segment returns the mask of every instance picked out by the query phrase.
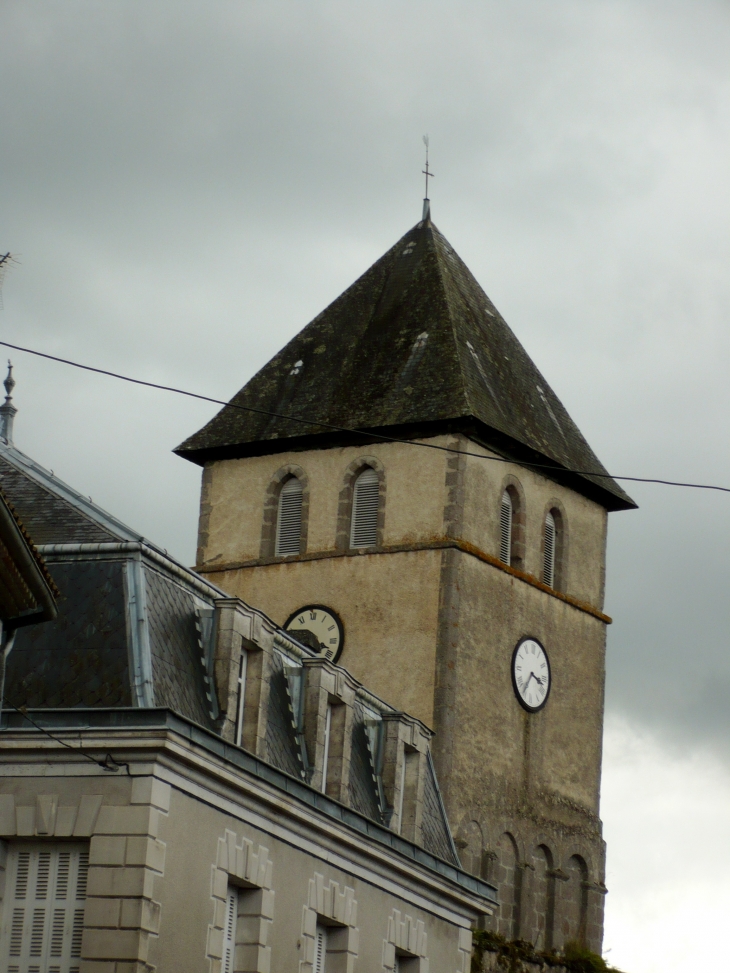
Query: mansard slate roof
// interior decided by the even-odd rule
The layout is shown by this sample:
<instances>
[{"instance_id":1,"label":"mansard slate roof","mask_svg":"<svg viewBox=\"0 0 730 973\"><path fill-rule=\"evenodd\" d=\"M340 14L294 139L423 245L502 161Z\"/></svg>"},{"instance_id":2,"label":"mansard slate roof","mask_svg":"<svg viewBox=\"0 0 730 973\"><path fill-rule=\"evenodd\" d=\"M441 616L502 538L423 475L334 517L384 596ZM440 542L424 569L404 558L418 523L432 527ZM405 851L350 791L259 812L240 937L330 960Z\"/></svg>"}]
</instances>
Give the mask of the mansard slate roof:
<instances>
[{"instance_id":1,"label":"mansard slate roof","mask_svg":"<svg viewBox=\"0 0 730 973\"><path fill-rule=\"evenodd\" d=\"M212 612L216 597L224 596L221 591L180 564L13 446L0 441L0 485L32 539L36 542L59 594L55 621L20 629L7 662L5 695L12 705L38 707L166 706L204 726L212 727L217 714L210 689L210 675L202 661L199 611Z\"/></svg>"},{"instance_id":2,"label":"mansard slate roof","mask_svg":"<svg viewBox=\"0 0 730 973\"><path fill-rule=\"evenodd\" d=\"M50 620L57 614L55 600L59 592L43 561L14 509L0 490L0 620L6 630Z\"/></svg>"},{"instance_id":3,"label":"mansard slate roof","mask_svg":"<svg viewBox=\"0 0 730 973\"><path fill-rule=\"evenodd\" d=\"M221 723L214 683L214 613L217 600L229 598L221 589L182 565L13 446L0 440L0 486L27 530L26 539L41 537L39 548L48 571L48 584L59 599L56 619L19 629L7 662L4 695L11 709L57 710L110 710L166 708L216 735ZM281 631L281 637L297 654L288 657L281 648L274 650L271 698L266 720L266 749L270 766L304 784L306 776L300 741L296 733L292 690L287 673L314 653ZM381 825L385 824L367 738L368 721L379 716L356 700L353 717L353 753L348 784L350 809ZM458 860L430 761L425 781L423 847L433 855L458 867Z\"/></svg>"},{"instance_id":4,"label":"mansard slate roof","mask_svg":"<svg viewBox=\"0 0 730 973\"><path fill-rule=\"evenodd\" d=\"M430 219L419 223L291 341L233 397L230 404L291 417L281 418L227 407L174 451L199 465L214 459L366 441L365 437L329 430L315 420L348 429L376 431L382 439L430 435L457 430L519 462L549 465L546 474L595 499L609 510L635 507L630 497L611 479L561 403L476 279Z\"/></svg>"}]
</instances>

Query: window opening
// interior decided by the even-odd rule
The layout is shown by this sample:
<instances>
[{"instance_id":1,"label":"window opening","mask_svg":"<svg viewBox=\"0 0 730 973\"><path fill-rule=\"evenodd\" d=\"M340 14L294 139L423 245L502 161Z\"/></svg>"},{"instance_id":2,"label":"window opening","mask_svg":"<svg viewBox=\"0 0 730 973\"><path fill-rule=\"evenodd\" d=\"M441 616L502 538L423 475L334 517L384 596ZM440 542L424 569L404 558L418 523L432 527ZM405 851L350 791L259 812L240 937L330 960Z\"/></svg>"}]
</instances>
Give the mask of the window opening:
<instances>
[{"instance_id":1,"label":"window opening","mask_svg":"<svg viewBox=\"0 0 730 973\"><path fill-rule=\"evenodd\" d=\"M248 654L246 650L242 650L239 666L238 683L238 694L236 716L235 743L238 747L242 745L243 723L247 668L247 660Z\"/></svg>"},{"instance_id":2,"label":"window opening","mask_svg":"<svg viewBox=\"0 0 730 973\"><path fill-rule=\"evenodd\" d=\"M552 512L548 512L545 519L544 536L543 577L544 583L550 587L554 587L555 579L555 560L556 538L556 526L555 519Z\"/></svg>"},{"instance_id":3,"label":"window opening","mask_svg":"<svg viewBox=\"0 0 730 973\"><path fill-rule=\"evenodd\" d=\"M325 927L317 924L315 938L315 952L313 968L313 973L325 973L325 967L327 944L327 931Z\"/></svg>"},{"instance_id":4,"label":"window opening","mask_svg":"<svg viewBox=\"0 0 730 973\"><path fill-rule=\"evenodd\" d=\"M398 821L399 833L403 834L403 814L405 794L406 778L407 753L404 751L402 758L400 781L400 788L398 814Z\"/></svg>"},{"instance_id":5,"label":"window opening","mask_svg":"<svg viewBox=\"0 0 730 973\"><path fill-rule=\"evenodd\" d=\"M283 484L279 498L275 552L275 556L288 556L300 554L301 538L303 489L300 480L293 476Z\"/></svg>"},{"instance_id":6,"label":"window opening","mask_svg":"<svg viewBox=\"0 0 730 973\"><path fill-rule=\"evenodd\" d=\"M236 935L236 925L238 913L238 890L229 886L226 903L226 909L225 924L223 942L223 952L222 973L233 973L234 969L234 962Z\"/></svg>"},{"instance_id":7,"label":"window opening","mask_svg":"<svg viewBox=\"0 0 730 973\"><path fill-rule=\"evenodd\" d=\"M332 706L328 705L326 710L325 725L324 751L323 756L322 783L321 789L323 793L326 793L330 744L332 712Z\"/></svg>"},{"instance_id":8,"label":"window opening","mask_svg":"<svg viewBox=\"0 0 730 973\"><path fill-rule=\"evenodd\" d=\"M508 491L505 490L502 496L500 514L500 560L507 565L511 565L512 532L513 512L513 506L511 497Z\"/></svg>"},{"instance_id":9,"label":"window opening","mask_svg":"<svg viewBox=\"0 0 730 973\"><path fill-rule=\"evenodd\" d=\"M350 545L353 549L373 546L377 545L377 525L379 501L379 480L378 475L374 469L368 467L357 477L354 487Z\"/></svg>"},{"instance_id":10,"label":"window opening","mask_svg":"<svg viewBox=\"0 0 730 973\"><path fill-rule=\"evenodd\" d=\"M87 850L72 845L35 847L27 846L12 846L9 857L1 941L0 968L8 973L79 973L89 855Z\"/></svg>"}]
</instances>

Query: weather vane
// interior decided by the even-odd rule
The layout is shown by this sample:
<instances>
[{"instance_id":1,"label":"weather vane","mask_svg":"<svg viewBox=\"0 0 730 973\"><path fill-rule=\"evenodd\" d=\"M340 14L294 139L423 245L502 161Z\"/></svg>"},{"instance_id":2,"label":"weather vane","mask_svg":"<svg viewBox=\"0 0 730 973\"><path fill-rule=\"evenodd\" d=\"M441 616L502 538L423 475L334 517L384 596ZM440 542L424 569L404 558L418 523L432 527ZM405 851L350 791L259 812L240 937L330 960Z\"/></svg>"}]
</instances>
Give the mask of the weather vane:
<instances>
[{"instance_id":1,"label":"weather vane","mask_svg":"<svg viewBox=\"0 0 730 973\"><path fill-rule=\"evenodd\" d=\"M426 151L426 156L425 169L422 171L425 176L425 194L423 206L423 214L422 219L425 220L430 217L430 202L428 192L428 182L429 178L433 178L434 174L429 169L429 135L423 135L423 141Z\"/></svg>"}]
</instances>

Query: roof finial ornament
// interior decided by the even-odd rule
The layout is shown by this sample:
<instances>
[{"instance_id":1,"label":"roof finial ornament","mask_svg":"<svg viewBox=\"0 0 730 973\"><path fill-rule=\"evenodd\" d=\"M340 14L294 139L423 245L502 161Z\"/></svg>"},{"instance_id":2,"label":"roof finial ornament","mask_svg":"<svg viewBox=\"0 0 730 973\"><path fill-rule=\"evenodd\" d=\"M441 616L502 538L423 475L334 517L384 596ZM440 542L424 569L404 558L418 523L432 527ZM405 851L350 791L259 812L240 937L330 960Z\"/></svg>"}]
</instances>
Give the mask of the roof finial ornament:
<instances>
[{"instance_id":1,"label":"roof finial ornament","mask_svg":"<svg viewBox=\"0 0 730 973\"><path fill-rule=\"evenodd\" d=\"M12 392L16 384L12 374L12 363L8 359L8 372L3 384L6 391L6 395L5 402L0 407L0 439L4 441L7 445L13 445L13 420L18 411L12 402Z\"/></svg>"},{"instance_id":2,"label":"roof finial ornament","mask_svg":"<svg viewBox=\"0 0 730 973\"><path fill-rule=\"evenodd\" d=\"M425 221L430 219L430 200L428 194L428 182L429 178L433 178L435 174L432 173L429 168L429 136L427 134L423 136L423 140L426 150L426 156L425 169L422 171L425 176L425 196L423 202L423 207L422 220Z\"/></svg>"}]
</instances>

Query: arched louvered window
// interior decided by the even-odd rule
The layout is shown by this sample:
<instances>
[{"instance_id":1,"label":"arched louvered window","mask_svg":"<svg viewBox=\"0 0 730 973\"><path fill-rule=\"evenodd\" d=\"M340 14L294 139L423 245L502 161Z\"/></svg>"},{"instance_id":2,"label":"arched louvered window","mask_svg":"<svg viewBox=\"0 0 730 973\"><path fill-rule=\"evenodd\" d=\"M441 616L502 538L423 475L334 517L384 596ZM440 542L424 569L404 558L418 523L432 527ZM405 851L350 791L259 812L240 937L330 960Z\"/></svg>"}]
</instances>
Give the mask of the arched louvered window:
<instances>
[{"instance_id":1,"label":"arched louvered window","mask_svg":"<svg viewBox=\"0 0 730 973\"><path fill-rule=\"evenodd\" d=\"M286 556L300 554L302 525L302 505L303 495L302 484L298 478L292 477L284 483L280 493L278 509L275 552L276 556Z\"/></svg>"},{"instance_id":2,"label":"arched louvered window","mask_svg":"<svg viewBox=\"0 0 730 973\"><path fill-rule=\"evenodd\" d=\"M500 513L500 559L505 565L510 565L512 560L512 539L513 517L513 503L509 491L505 490L502 495Z\"/></svg>"},{"instance_id":3,"label":"arched louvered window","mask_svg":"<svg viewBox=\"0 0 730 973\"><path fill-rule=\"evenodd\" d=\"M377 542L377 525L380 487L378 475L374 469L368 467L355 479L353 498L351 526L350 547L355 548L361 548L375 546Z\"/></svg>"},{"instance_id":4,"label":"arched louvered window","mask_svg":"<svg viewBox=\"0 0 730 973\"><path fill-rule=\"evenodd\" d=\"M548 512L545 519L544 532L543 573L543 580L545 584L551 587L555 586L556 549L557 535L556 521L552 512Z\"/></svg>"}]
</instances>

